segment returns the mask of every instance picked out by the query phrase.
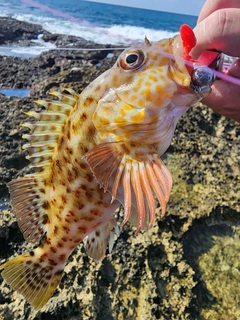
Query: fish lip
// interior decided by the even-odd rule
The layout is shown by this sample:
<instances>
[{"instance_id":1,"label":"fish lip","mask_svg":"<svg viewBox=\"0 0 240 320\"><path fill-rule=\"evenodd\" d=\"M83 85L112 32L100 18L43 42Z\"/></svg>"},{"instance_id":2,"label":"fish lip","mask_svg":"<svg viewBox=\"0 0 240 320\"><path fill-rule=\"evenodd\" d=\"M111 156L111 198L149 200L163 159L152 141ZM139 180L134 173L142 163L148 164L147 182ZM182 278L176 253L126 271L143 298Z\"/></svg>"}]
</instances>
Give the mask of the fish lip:
<instances>
[{"instance_id":1,"label":"fish lip","mask_svg":"<svg viewBox=\"0 0 240 320\"><path fill-rule=\"evenodd\" d=\"M180 35L176 35L176 36L169 40L169 50L168 50L171 55L169 66L169 75L172 79L178 86L185 87L189 87L191 82L191 76L189 72L187 67L188 61L186 61L183 57L183 48L182 41L180 37ZM190 60L189 63L191 64Z\"/></svg>"}]
</instances>

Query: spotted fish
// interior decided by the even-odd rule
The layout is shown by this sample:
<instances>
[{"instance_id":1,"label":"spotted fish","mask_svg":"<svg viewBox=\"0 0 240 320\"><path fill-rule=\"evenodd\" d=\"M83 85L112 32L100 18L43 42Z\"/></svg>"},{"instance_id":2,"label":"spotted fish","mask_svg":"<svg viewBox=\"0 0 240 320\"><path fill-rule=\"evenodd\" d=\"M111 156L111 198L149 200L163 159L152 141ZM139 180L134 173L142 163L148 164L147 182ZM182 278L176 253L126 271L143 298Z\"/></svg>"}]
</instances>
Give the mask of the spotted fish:
<instances>
[{"instance_id":1,"label":"spotted fish","mask_svg":"<svg viewBox=\"0 0 240 320\"><path fill-rule=\"evenodd\" d=\"M10 191L13 208L20 228L26 241L39 245L36 249L1 265L2 275L9 285L23 295L36 310L40 310L52 295L62 276L67 259L76 246L86 237L86 252L97 261L104 257L107 247L112 250L115 234L119 234L118 226L113 214L122 203L124 210L123 225L130 219L136 227L136 232L149 227L154 223L157 199L161 205L162 215L164 215L172 184L171 176L160 157L168 148L179 117L194 103L210 92L210 85L205 85L203 91L197 83L193 85L189 67L185 65L185 60L191 60L189 52L195 44L194 34L188 26L182 26L180 35L154 43L146 39L145 44L127 49L120 54L114 66L95 80L79 95L69 88L62 93L52 92L56 99L50 100L38 100L37 103L45 107L44 111L26 113L36 118L36 122L23 124L31 130L23 137L29 141L24 147L29 153L28 157L36 173L11 181L8 186Z\"/></svg>"}]
</instances>

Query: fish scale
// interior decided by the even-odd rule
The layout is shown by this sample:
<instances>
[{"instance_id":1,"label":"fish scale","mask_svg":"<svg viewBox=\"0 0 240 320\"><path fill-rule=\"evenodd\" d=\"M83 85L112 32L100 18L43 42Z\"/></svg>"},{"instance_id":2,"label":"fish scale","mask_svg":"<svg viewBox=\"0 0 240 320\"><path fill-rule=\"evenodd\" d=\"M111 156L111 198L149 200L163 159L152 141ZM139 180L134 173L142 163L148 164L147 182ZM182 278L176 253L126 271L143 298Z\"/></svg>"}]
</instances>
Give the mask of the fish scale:
<instances>
[{"instance_id":1,"label":"fish scale","mask_svg":"<svg viewBox=\"0 0 240 320\"><path fill-rule=\"evenodd\" d=\"M94 81L79 95L71 89L67 89L63 92L52 92L56 100L37 100L36 103L41 105L46 109L40 112L28 112L27 114L36 118L36 122L23 124L30 129L30 133L22 136L29 141L23 147L30 152L28 158L36 173L12 181L8 185L15 214L24 237L29 243L39 243L38 247L32 251L9 261L0 266L4 278L11 287L21 293L36 310L41 309L51 296L61 279L67 259L79 242L86 238L86 253L98 261L104 257L107 247L112 250L115 235L119 235L118 225L114 218L114 212L122 203L124 211L123 224L130 220L136 228L136 233L153 225L158 199L164 216L172 185L172 178L160 157L169 146L178 118L194 103L201 99L190 87L191 78L186 66L177 57L188 54L189 47L183 48L182 42L187 43L183 28L180 36L160 41L152 44L148 39L141 46L127 49L120 55L115 65ZM187 35L195 36L187 29ZM176 59L167 58L168 53Z\"/></svg>"}]
</instances>

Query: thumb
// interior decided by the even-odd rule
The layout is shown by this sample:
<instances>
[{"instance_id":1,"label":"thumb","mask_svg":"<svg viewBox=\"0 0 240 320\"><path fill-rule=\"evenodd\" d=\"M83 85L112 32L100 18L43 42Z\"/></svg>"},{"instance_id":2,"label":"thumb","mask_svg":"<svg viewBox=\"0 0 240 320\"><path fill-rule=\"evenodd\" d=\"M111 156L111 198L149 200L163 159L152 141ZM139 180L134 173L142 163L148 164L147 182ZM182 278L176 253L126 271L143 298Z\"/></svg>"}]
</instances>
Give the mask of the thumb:
<instances>
[{"instance_id":1,"label":"thumb","mask_svg":"<svg viewBox=\"0 0 240 320\"><path fill-rule=\"evenodd\" d=\"M240 9L232 8L228 8L215 11L203 20L194 28L194 32L197 40L197 43L190 53L194 59L198 58L203 51L211 49L215 49L231 56L239 56L240 50L240 42L238 41L240 29Z\"/></svg>"},{"instance_id":2,"label":"thumb","mask_svg":"<svg viewBox=\"0 0 240 320\"><path fill-rule=\"evenodd\" d=\"M227 74L228 74L234 77L239 78L240 78L240 58L237 59L237 60L232 63L228 69Z\"/></svg>"}]
</instances>

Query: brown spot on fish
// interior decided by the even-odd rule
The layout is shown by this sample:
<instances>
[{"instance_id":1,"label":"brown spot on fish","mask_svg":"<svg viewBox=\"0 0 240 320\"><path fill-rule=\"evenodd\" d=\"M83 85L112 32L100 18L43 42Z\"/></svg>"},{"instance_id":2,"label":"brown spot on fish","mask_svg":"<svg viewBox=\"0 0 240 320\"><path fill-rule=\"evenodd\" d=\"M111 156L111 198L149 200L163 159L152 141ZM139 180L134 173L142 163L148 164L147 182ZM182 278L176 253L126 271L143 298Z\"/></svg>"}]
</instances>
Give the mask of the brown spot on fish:
<instances>
[{"instance_id":1,"label":"brown spot on fish","mask_svg":"<svg viewBox=\"0 0 240 320\"><path fill-rule=\"evenodd\" d=\"M48 261L50 264L50 265L55 266L58 264L58 263L54 261L54 260L49 258Z\"/></svg>"},{"instance_id":2,"label":"brown spot on fish","mask_svg":"<svg viewBox=\"0 0 240 320\"><path fill-rule=\"evenodd\" d=\"M72 192L67 186L66 191L68 193L72 193Z\"/></svg>"},{"instance_id":3,"label":"brown spot on fish","mask_svg":"<svg viewBox=\"0 0 240 320\"><path fill-rule=\"evenodd\" d=\"M63 135L62 135L59 140L58 145L59 149L61 149L64 143L64 139Z\"/></svg>"},{"instance_id":4,"label":"brown spot on fish","mask_svg":"<svg viewBox=\"0 0 240 320\"><path fill-rule=\"evenodd\" d=\"M73 132L75 132L76 131L76 127L73 123L71 127Z\"/></svg>"},{"instance_id":5,"label":"brown spot on fish","mask_svg":"<svg viewBox=\"0 0 240 320\"><path fill-rule=\"evenodd\" d=\"M91 96L89 96L86 98L86 102L90 104L94 102L95 99Z\"/></svg>"},{"instance_id":6,"label":"brown spot on fish","mask_svg":"<svg viewBox=\"0 0 240 320\"><path fill-rule=\"evenodd\" d=\"M30 251L29 254L29 255L33 257L34 255L34 251Z\"/></svg>"},{"instance_id":7,"label":"brown spot on fish","mask_svg":"<svg viewBox=\"0 0 240 320\"><path fill-rule=\"evenodd\" d=\"M66 204L67 202L66 196L64 195L62 195L61 198L63 203ZM63 210L63 207L62 208Z\"/></svg>"},{"instance_id":8,"label":"brown spot on fish","mask_svg":"<svg viewBox=\"0 0 240 320\"><path fill-rule=\"evenodd\" d=\"M88 129L88 134L91 138L94 134L95 132L95 130L91 125Z\"/></svg>"},{"instance_id":9,"label":"brown spot on fish","mask_svg":"<svg viewBox=\"0 0 240 320\"><path fill-rule=\"evenodd\" d=\"M67 242L67 238L66 237L62 237L62 241L65 242Z\"/></svg>"},{"instance_id":10,"label":"brown spot on fish","mask_svg":"<svg viewBox=\"0 0 240 320\"><path fill-rule=\"evenodd\" d=\"M58 160L56 160L56 167L57 165L60 169L61 165L59 160Z\"/></svg>"},{"instance_id":11,"label":"brown spot on fish","mask_svg":"<svg viewBox=\"0 0 240 320\"><path fill-rule=\"evenodd\" d=\"M93 209L89 212L91 212L91 214L95 215L93 216L98 216L98 217L102 216L102 212L97 209Z\"/></svg>"},{"instance_id":12,"label":"brown spot on fish","mask_svg":"<svg viewBox=\"0 0 240 320\"><path fill-rule=\"evenodd\" d=\"M80 118L83 122L84 121L87 119L87 115L84 111Z\"/></svg>"},{"instance_id":13,"label":"brown spot on fish","mask_svg":"<svg viewBox=\"0 0 240 320\"><path fill-rule=\"evenodd\" d=\"M51 245L51 239L49 238L46 239L46 244Z\"/></svg>"},{"instance_id":14,"label":"brown spot on fish","mask_svg":"<svg viewBox=\"0 0 240 320\"><path fill-rule=\"evenodd\" d=\"M86 226L79 226L78 229L80 233L86 233L88 229Z\"/></svg>"},{"instance_id":15,"label":"brown spot on fish","mask_svg":"<svg viewBox=\"0 0 240 320\"><path fill-rule=\"evenodd\" d=\"M87 186L83 184L82 186L81 184L81 188L85 191L88 189Z\"/></svg>"},{"instance_id":16,"label":"brown spot on fish","mask_svg":"<svg viewBox=\"0 0 240 320\"><path fill-rule=\"evenodd\" d=\"M69 147L66 148L66 149L69 154L72 155L73 153L73 149Z\"/></svg>"},{"instance_id":17,"label":"brown spot on fish","mask_svg":"<svg viewBox=\"0 0 240 320\"><path fill-rule=\"evenodd\" d=\"M57 252L56 248L52 247L50 247L50 250L54 253L56 253Z\"/></svg>"},{"instance_id":18,"label":"brown spot on fish","mask_svg":"<svg viewBox=\"0 0 240 320\"><path fill-rule=\"evenodd\" d=\"M86 199L87 197L88 201L92 201L93 195L93 193L91 191L87 190L85 194L86 194Z\"/></svg>"},{"instance_id":19,"label":"brown spot on fish","mask_svg":"<svg viewBox=\"0 0 240 320\"><path fill-rule=\"evenodd\" d=\"M71 139L71 135L69 130L67 133L67 139L70 140Z\"/></svg>"},{"instance_id":20,"label":"brown spot on fish","mask_svg":"<svg viewBox=\"0 0 240 320\"><path fill-rule=\"evenodd\" d=\"M91 173L87 173L86 176L86 180L87 178L88 182L92 182L94 179L93 175Z\"/></svg>"},{"instance_id":21,"label":"brown spot on fish","mask_svg":"<svg viewBox=\"0 0 240 320\"><path fill-rule=\"evenodd\" d=\"M64 163L66 163L70 164L70 162L69 157L68 159L65 155L64 157L63 155Z\"/></svg>"},{"instance_id":22,"label":"brown spot on fish","mask_svg":"<svg viewBox=\"0 0 240 320\"><path fill-rule=\"evenodd\" d=\"M58 248L62 248L63 247L63 243L62 242L58 242L57 245Z\"/></svg>"},{"instance_id":23,"label":"brown spot on fish","mask_svg":"<svg viewBox=\"0 0 240 320\"><path fill-rule=\"evenodd\" d=\"M101 88L101 86L99 85L95 87L94 91L99 91Z\"/></svg>"},{"instance_id":24,"label":"brown spot on fish","mask_svg":"<svg viewBox=\"0 0 240 320\"><path fill-rule=\"evenodd\" d=\"M63 227L64 231L68 234L70 231L70 229L68 227L64 226ZM65 220L66 222L66 219Z\"/></svg>"},{"instance_id":25,"label":"brown spot on fish","mask_svg":"<svg viewBox=\"0 0 240 320\"><path fill-rule=\"evenodd\" d=\"M84 204L82 203L81 202L78 206L79 211L80 210L84 208Z\"/></svg>"},{"instance_id":26,"label":"brown spot on fish","mask_svg":"<svg viewBox=\"0 0 240 320\"><path fill-rule=\"evenodd\" d=\"M42 223L45 224L51 223L50 222L49 218L47 214L45 214L44 216L43 214L43 219ZM49 205L49 204L48 203L48 205Z\"/></svg>"},{"instance_id":27,"label":"brown spot on fish","mask_svg":"<svg viewBox=\"0 0 240 320\"><path fill-rule=\"evenodd\" d=\"M82 163L81 162L80 167L85 170L87 167L88 166L84 163Z\"/></svg>"},{"instance_id":28,"label":"brown spot on fish","mask_svg":"<svg viewBox=\"0 0 240 320\"><path fill-rule=\"evenodd\" d=\"M48 201L45 201L42 206L44 210L45 209L46 210L50 208L50 205ZM42 223L44 223L45 225L45 222ZM48 223L47 221L46 224L47 222Z\"/></svg>"},{"instance_id":29,"label":"brown spot on fish","mask_svg":"<svg viewBox=\"0 0 240 320\"><path fill-rule=\"evenodd\" d=\"M100 231L98 229L95 233L98 238L100 235Z\"/></svg>"},{"instance_id":30,"label":"brown spot on fish","mask_svg":"<svg viewBox=\"0 0 240 320\"><path fill-rule=\"evenodd\" d=\"M41 255L39 259L40 264L41 263L47 258L47 254L45 253Z\"/></svg>"},{"instance_id":31,"label":"brown spot on fish","mask_svg":"<svg viewBox=\"0 0 240 320\"><path fill-rule=\"evenodd\" d=\"M79 176L79 172L77 168L73 167L73 169L72 169L75 176L75 178L76 180Z\"/></svg>"},{"instance_id":32,"label":"brown spot on fish","mask_svg":"<svg viewBox=\"0 0 240 320\"><path fill-rule=\"evenodd\" d=\"M60 262L64 262L66 259L66 255L65 254L61 254L58 259Z\"/></svg>"},{"instance_id":33,"label":"brown spot on fish","mask_svg":"<svg viewBox=\"0 0 240 320\"><path fill-rule=\"evenodd\" d=\"M69 216L74 216L75 215L73 211L69 210L68 215Z\"/></svg>"},{"instance_id":34,"label":"brown spot on fish","mask_svg":"<svg viewBox=\"0 0 240 320\"><path fill-rule=\"evenodd\" d=\"M70 183L73 179L73 175L72 171L68 170L67 173L67 178Z\"/></svg>"},{"instance_id":35,"label":"brown spot on fish","mask_svg":"<svg viewBox=\"0 0 240 320\"><path fill-rule=\"evenodd\" d=\"M95 220L95 217L93 215L87 214L85 215L83 215L81 219L82 220L86 220L84 221L90 222Z\"/></svg>"}]
</instances>

